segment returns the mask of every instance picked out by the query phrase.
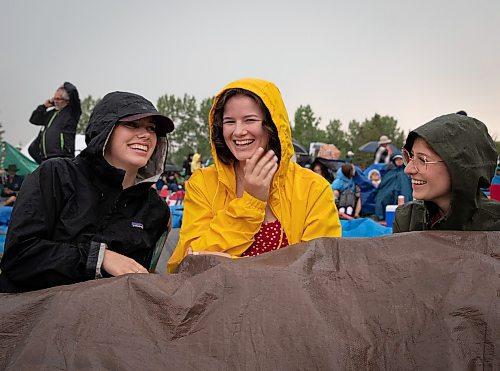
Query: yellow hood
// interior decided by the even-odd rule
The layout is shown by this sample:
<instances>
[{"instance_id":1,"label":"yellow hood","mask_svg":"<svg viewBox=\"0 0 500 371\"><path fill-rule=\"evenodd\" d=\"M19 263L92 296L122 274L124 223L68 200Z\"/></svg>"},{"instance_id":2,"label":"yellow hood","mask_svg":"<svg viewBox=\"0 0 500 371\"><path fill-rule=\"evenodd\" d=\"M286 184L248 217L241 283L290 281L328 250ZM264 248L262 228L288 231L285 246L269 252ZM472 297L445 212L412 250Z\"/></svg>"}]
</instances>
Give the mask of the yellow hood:
<instances>
[{"instance_id":1,"label":"yellow hood","mask_svg":"<svg viewBox=\"0 0 500 371\"><path fill-rule=\"evenodd\" d=\"M248 90L259 96L269 111L273 121L277 129L281 148L281 159L278 171L273 179L273 183L271 187L271 192L286 175L291 158L294 152L291 136L291 132L290 123L286 109L279 90L273 83L265 80L247 78L234 81L224 87L217 95L215 99L209 115L209 119L211 138L213 127L212 116L214 108L221 95L227 90L237 88ZM232 165L226 165L218 160L213 140L211 140L212 156L219 175L219 180L231 189L236 189L234 169Z\"/></svg>"},{"instance_id":2,"label":"yellow hood","mask_svg":"<svg viewBox=\"0 0 500 371\"><path fill-rule=\"evenodd\" d=\"M277 129L281 147L281 159L278 171L274 176L269 198L266 203L244 192L242 197L236 196L236 178L233 166L224 164L218 158L212 141L212 153L215 165L196 171L186 183L186 194L184 202L184 213L179 242L168 263L168 271L173 272L186 255L189 247L194 252L208 251L213 252L224 252L236 259L251 246L265 218L265 210L267 205L280 222L284 233L291 245L321 237L337 237L341 235L341 228L330 184L322 177L306 169L291 161L293 150L290 125L285 107L278 89L273 83L255 79L242 79L227 85L216 97L214 106L224 91L233 88L240 88L253 92L261 98L269 111ZM212 114L214 107L210 113L210 130L212 133Z\"/></svg>"}]
</instances>

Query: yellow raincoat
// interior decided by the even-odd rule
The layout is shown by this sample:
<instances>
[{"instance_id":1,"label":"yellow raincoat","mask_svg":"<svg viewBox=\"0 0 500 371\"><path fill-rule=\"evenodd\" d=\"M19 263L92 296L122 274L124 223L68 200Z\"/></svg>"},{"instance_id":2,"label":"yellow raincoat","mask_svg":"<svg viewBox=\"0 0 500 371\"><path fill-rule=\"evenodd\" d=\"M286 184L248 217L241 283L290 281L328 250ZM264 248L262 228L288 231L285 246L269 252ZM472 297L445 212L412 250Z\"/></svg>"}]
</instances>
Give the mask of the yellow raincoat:
<instances>
[{"instance_id":1,"label":"yellow raincoat","mask_svg":"<svg viewBox=\"0 0 500 371\"><path fill-rule=\"evenodd\" d=\"M209 167L197 170L186 183L186 194L184 202L184 213L179 242L168 263L168 271L172 273L186 254L189 246L194 251L207 251L224 252L234 257L238 257L251 246L264 220L266 203L245 192L241 198L236 197L236 180L234 168L219 161L212 142L212 154L215 164ZM242 79L229 84L217 96L215 102L224 91L233 88L241 88L251 91L260 97L268 109L277 128L281 145L281 161L272 183L268 202L273 213L278 218L287 237L290 245L322 237L341 237L341 227L330 184L321 176L290 161L294 151L291 138L291 131L288 116L279 90L273 83L255 79ZM212 122L210 113L210 127Z\"/></svg>"}]
</instances>

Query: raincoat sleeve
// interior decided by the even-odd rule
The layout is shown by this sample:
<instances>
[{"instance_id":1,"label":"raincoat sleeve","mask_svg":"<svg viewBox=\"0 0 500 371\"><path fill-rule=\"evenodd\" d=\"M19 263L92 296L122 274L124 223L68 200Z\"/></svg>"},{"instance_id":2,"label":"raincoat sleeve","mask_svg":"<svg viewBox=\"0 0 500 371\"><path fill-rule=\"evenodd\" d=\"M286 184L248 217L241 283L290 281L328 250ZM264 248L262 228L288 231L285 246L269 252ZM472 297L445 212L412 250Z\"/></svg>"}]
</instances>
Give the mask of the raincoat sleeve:
<instances>
[{"instance_id":1,"label":"raincoat sleeve","mask_svg":"<svg viewBox=\"0 0 500 371\"><path fill-rule=\"evenodd\" d=\"M104 253L105 245L92 235L84 236L83 241L79 243L73 242L64 242L51 240L51 235L56 226L58 215L62 209L72 207L68 201L71 197L71 185L61 183L67 174L59 176L58 171L55 169L51 160L43 164L24 181L13 212L6 241L6 247L1 263L2 274L14 285L28 289L37 289L92 279L98 276Z\"/></svg>"},{"instance_id":2,"label":"raincoat sleeve","mask_svg":"<svg viewBox=\"0 0 500 371\"><path fill-rule=\"evenodd\" d=\"M341 226L337 209L335 204L333 191L329 183L323 180L320 184L316 184L309 190L308 209L301 241L308 241L322 237L341 237Z\"/></svg>"},{"instance_id":3,"label":"raincoat sleeve","mask_svg":"<svg viewBox=\"0 0 500 371\"><path fill-rule=\"evenodd\" d=\"M37 107L33 112L29 120L31 124L42 126L47 124L50 119L51 115L52 117L53 111L51 110L47 111L47 108L42 104Z\"/></svg>"},{"instance_id":4,"label":"raincoat sleeve","mask_svg":"<svg viewBox=\"0 0 500 371\"><path fill-rule=\"evenodd\" d=\"M203 178L203 172L197 170L186 184L186 194L184 202L184 209L183 222L180 233L180 240L173 254L169 260L167 270L172 273L185 256L189 247L194 251L201 251L224 252L234 257L240 256L253 242L253 238L258 231L264 219L266 203L257 199L245 192L243 197L234 199L228 203L227 207L218 209L212 204L216 190L208 187Z\"/></svg>"}]
</instances>

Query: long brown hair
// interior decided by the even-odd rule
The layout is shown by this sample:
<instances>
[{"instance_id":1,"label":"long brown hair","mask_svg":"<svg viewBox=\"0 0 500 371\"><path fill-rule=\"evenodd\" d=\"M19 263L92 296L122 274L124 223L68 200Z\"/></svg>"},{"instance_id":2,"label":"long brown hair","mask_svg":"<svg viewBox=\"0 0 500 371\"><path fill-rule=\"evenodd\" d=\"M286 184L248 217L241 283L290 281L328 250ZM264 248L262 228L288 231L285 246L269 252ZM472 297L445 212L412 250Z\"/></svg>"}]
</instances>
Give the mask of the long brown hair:
<instances>
[{"instance_id":1,"label":"long brown hair","mask_svg":"<svg viewBox=\"0 0 500 371\"><path fill-rule=\"evenodd\" d=\"M276 126L272 120L271 115L269 111L259 96L250 91L239 88L233 88L223 92L217 101L212 113L212 124L211 139L214 144L217 156L220 161L227 165L234 163L236 159L227 146L224 139L223 132L223 117L225 105L229 99L237 95L242 95L252 98L262 110L265 116L262 125L268 134L269 140L267 150L272 149L278 158L278 164L281 159L281 147Z\"/></svg>"}]
</instances>

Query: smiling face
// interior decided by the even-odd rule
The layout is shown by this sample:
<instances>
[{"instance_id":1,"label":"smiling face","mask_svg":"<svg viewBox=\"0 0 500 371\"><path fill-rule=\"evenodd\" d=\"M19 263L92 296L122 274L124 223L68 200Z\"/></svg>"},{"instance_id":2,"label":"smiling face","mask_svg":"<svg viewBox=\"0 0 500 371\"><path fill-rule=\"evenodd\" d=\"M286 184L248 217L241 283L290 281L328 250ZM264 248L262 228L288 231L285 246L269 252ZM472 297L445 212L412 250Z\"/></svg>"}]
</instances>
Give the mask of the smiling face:
<instances>
[{"instance_id":1,"label":"smiling face","mask_svg":"<svg viewBox=\"0 0 500 371\"><path fill-rule=\"evenodd\" d=\"M413 192L413 197L418 200L430 201L435 203L445 214L448 211L451 200L451 178L447 168L444 162L428 163L426 166L421 163L424 160L433 162L436 161L442 161L442 159L422 138L418 137L414 141L411 154L416 160L410 161L404 170L407 175L411 176Z\"/></svg>"},{"instance_id":2,"label":"smiling face","mask_svg":"<svg viewBox=\"0 0 500 371\"><path fill-rule=\"evenodd\" d=\"M234 156L237 161L244 161L250 158L255 152L260 147L267 149L269 139L269 135L263 126L263 121L266 116L255 100L247 96L241 95L236 95L228 99L224 107L223 118L223 135L226 145Z\"/></svg>"},{"instance_id":3,"label":"smiling face","mask_svg":"<svg viewBox=\"0 0 500 371\"><path fill-rule=\"evenodd\" d=\"M127 171L125 172L135 174L141 167L145 166L153 153L157 142L157 136L155 130L155 123L150 116L145 118L131 122L118 122L114 129L107 143L104 157L108 163L115 167Z\"/></svg>"}]
</instances>

